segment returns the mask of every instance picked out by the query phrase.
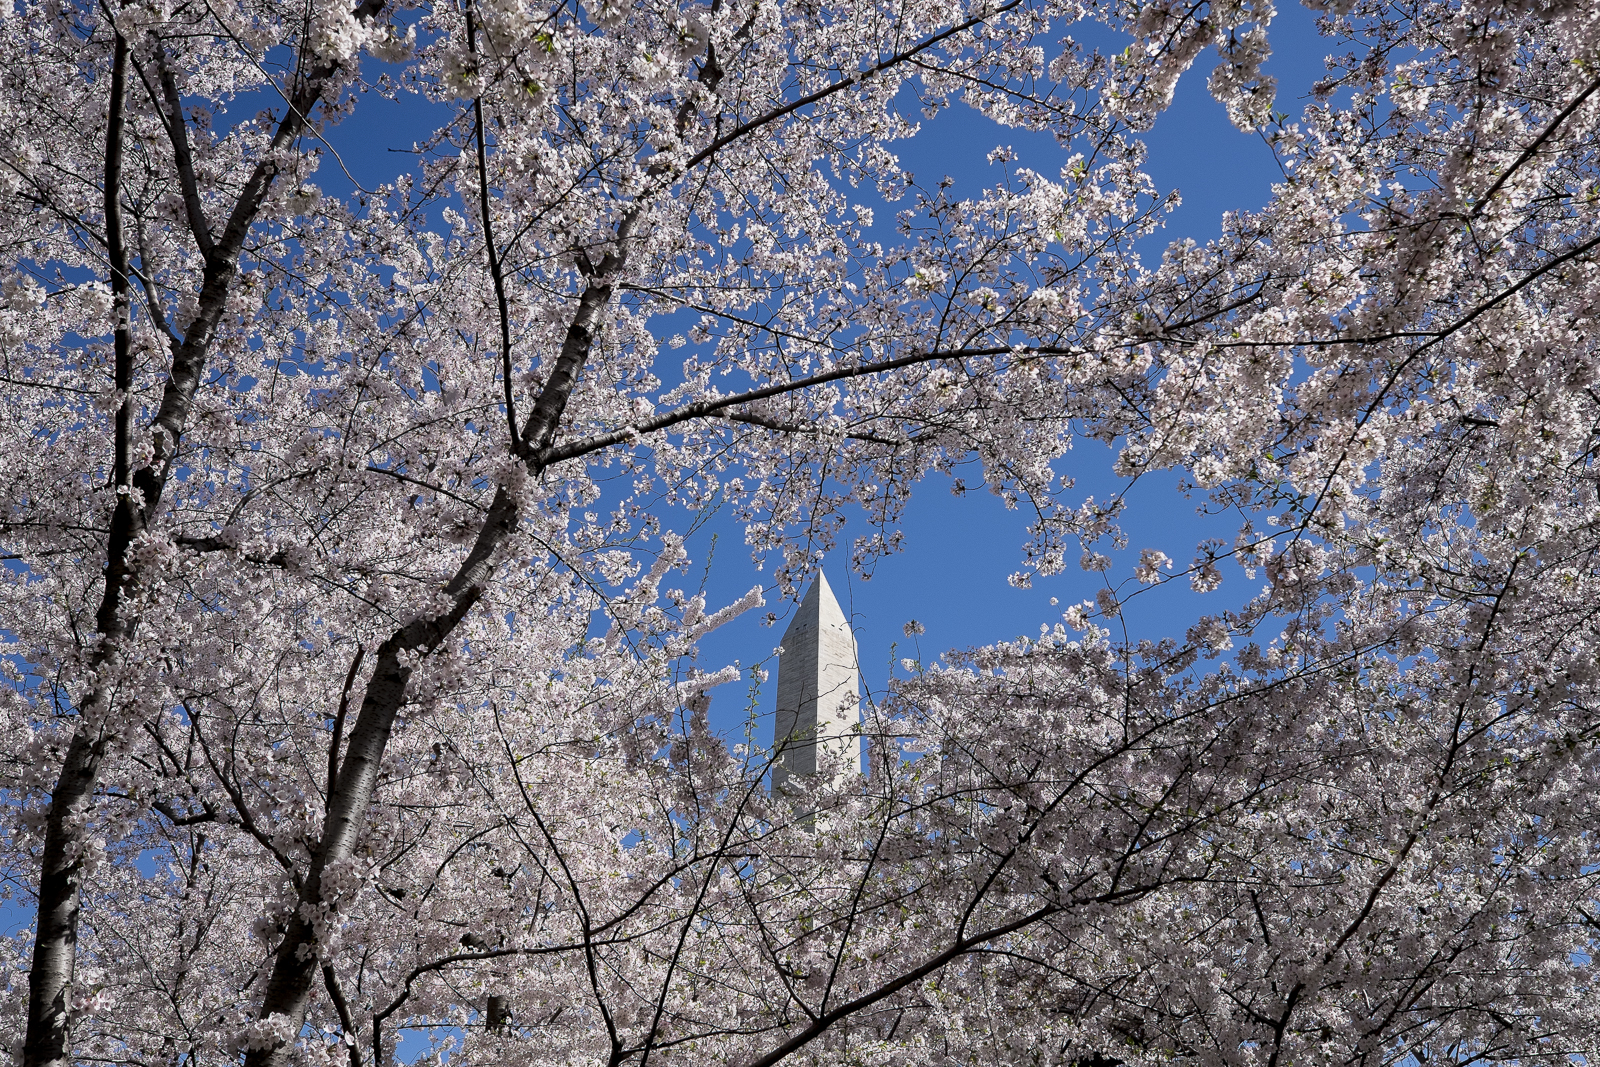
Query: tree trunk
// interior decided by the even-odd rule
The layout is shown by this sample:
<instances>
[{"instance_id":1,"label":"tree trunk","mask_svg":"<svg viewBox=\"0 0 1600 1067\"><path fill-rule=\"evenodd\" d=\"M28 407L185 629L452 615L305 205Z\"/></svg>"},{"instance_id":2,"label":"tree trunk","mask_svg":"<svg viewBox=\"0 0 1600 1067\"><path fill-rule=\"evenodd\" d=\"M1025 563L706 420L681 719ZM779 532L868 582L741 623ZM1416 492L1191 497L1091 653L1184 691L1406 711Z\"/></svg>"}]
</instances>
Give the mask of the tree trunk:
<instances>
[{"instance_id":1,"label":"tree trunk","mask_svg":"<svg viewBox=\"0 0 1600 1067\"><path fill-rule=\"evenodd\" d=\"M71 1005L80 900L80 873L89 838L85 824L108 738L102 724L110 710L108 690L102 689L86 698L50 802L41 868L33 961L29 977L29 1006L22 1067L56 1067L69 1061L71 1033ZM101 641L93 657L97 665L110 664L124 635L118 608L126 575L126 552L143 519L131 493L132 343L129 298L129 259L124 239L120 198L128 56L127 40L115 33L109 98L104 183L105 226L115 316L114 339L115 381L124 398L117 415L114 472L117 500L112 519L103 596L96 622Z\"/></svg>"},{"instance_id":2,"label":"tree trunk","mask_svg":"<svg viewBox=\"0 0 1600 1067\"><path fill-rule=\"evenodd\" d=\"M23 1059L24 1067L64 1067L69 1062L72 987L80 906L79 887L82 853L88 839L82 824L98 777L105 739L102 735L90 740L86 723L74 735L51 802L41 873L34 956L29 978L29 1008Z\"/></svg>"},{"instance_id":3,"label":"tree trunk","mask_svg":"<svg viewBox=\"0 0 1600 1067\"><path fill-rule=\"evenodd\" d=\"M328 805L324 830L299 896L300 903L278 948L257 1018L261 1022L280 1015L290 1021L289 1034L299 1032L320 965L316 929L304 916L321 912L321 877L329 865L349 858L358 842L375 789L383 754L404 699L410 669L400 665L402 653L433 650L446 639L475 604L492 573L494 554L518 527L518 508L503 486L497 492L472 549L444 590L456 598L449 614L412 621L379 646L375 666ZM532 475L537 478L545 466L542 454L552 446L567 402L587 360L613 290L611 285L593 280L582 295L559 358L513 448L521 451ZM244 1067L284 1067L290 1041L274 1040L246 1052ZM607 272L622 266L621 255L603 264Z\"/></svg>"},{"instance_id":4,"label":"tree trunk","mask_svg":"<svg viewBox=\"0 0 1600 1067\"><path fill-rule=\"evenodd\" d=\"M222 314L246 237L281 169L274 155L294 142L341 63L323 60L305 72L273 139L272 152L254 166L228 218L221 238L212 244L196 190L187 190L188 214L206 263L196 314L176 352L152 429L153 461L133 471L133 344L130 297L131 266L124 235L120 191L124 146L129 45L114 29L104 182L105 235L115 313L115 383L123 398L116 417L114 475L117 496L110 523L104 593L95 619L100 642L91 662L100 669L113 664L139 623L124 610L123 595L135 577L127 553L161 496ZM33 966L29 978L29 1009L22 1067L57 1067L68 1062L70 1048L71 983L74 971L82 859L88 838L83 821L99 779L103 755L114 734L105 723L112 712L110 687L98 686L81 700L79 720L50 803L41 871ZM187 135L181 110L169 116L176 157L187 161ZM357 19L375 18L385 0L364 0L353 10Z\"/></svg>"}]
</instances>

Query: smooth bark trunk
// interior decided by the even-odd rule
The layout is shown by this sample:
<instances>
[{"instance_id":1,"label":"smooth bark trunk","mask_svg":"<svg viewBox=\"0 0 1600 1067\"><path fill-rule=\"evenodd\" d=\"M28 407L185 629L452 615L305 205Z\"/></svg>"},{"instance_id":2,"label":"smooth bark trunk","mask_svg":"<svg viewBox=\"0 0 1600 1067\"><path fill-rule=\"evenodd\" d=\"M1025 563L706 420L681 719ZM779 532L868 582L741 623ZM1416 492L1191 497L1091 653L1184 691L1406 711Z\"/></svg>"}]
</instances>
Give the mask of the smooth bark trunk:
<instances>
[{"instance_id":1,"label":"smooth bark trunk","mask_svg":"<svg viewBox=\"0 0 1600 1067\"><path fill-rule=\"evenodd\" d=\"M80 879L88 837L84 826L108 740L102 720L111 710L104 698L86 701L52 794L42 858L33 960L29 976L29 1006L23 1053L23 1067L57 1067L70 1061L72 996L80 902ZM128 45L119 33L114 40L108 111L104 181L105 225L114 308L114 376L124 398L118 410L115 429L114 480L118 496L112 519L103 597L96 619L101 641L94 658L98 664L107 664L122 636L118 608L126 576L126 550L140 527L140 514L130 495L132 343L129 298L129 260L124 238L120 194L125 118Z\"/></svg>"},{"instance_id":2,"label":"smooth bark trunk","mask_svg":"<svg viewBox=\"0 0 1600 1067\"><path fill-rule=\"evenodd\" d=\"M515 531L519 520L517 504L503 486L497 493L472 548L445 590L456 599L449 614L410 622L381 645L328 807L324 830L300 894L300 905L278 947L257 1019L281 1016L289 1020L288 1033L299 1033L321 965L316 927L303 916L321 913L321 877L330 865L348 859L357 845L377 784L383 755L404 701L410 669L400 664L403 653L432 651L446 640L477 601L492 574L494 556ZM552 446L563 412L591 351L613 289L611 285L597 279L586 288L563 344L561 355L512 449L522 449L533 477L541 474L546 462L540 457ZM289 1042L276 1042L247 1051L243 1067L280 1067L288 1061ZM621 256L602 265L605 272L621 267Z\"/></svg>"},{"instance_id":3,"label":"smooth bark trunk","mask_svg":"<svg viewBox=\"0 0 1600 1067\"><path fill-rule=\"evenodd\" d=\"M108 535L104 593L95 619L100 641L92 656L93 667L110 670L139 623L122 602L136 577L127 552L154 511L163 492L227 298L246 237L280 170L275 156L298 138L340 64L325 61L306 71L273 138L270 153L254 166L231 210L221 239L211 242L192 182L184 183L190 221L205 261L197 313L175 350L173 363L151 431L154 459L133 471L133 341L131 319L131 265L125 238L120 193L125 137L128 70L132 64L127 40L114 31L104 179L105 235L116 318L114 330L114 381L123 398L116 416L113 464L116 495ZM71 1005L84 853L89 841L85 820L98 784L104 756L114 738L112 687L100 685L83 697L80 716L50 800L41 865L35 939L22 1067L64 1067L70 1060ZM183 115L175 110L169 119L175 155L182 168L190 167ZM357 17L374 17L384 0L366 0L356 10Z\"/></svg>"}]
</instances>

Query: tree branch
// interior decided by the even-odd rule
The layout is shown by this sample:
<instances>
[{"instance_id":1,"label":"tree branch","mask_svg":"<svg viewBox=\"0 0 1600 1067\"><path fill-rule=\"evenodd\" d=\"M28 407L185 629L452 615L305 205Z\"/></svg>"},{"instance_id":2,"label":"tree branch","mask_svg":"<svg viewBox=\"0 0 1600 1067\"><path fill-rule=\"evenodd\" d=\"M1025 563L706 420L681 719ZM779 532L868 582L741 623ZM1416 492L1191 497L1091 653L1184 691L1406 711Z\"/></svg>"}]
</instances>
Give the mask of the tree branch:
<instances>
[{"instance_id":1,"label":"tree branch","mask_svg":"<svg viewBox=\"0 0 1600 1067\"><path fill-rule=\"evenodd\" d=\"M950 38L1019 6L1023 0L1009 0L999 7L979 14L959 24L926 38L911 48L887 58L839 82L834 83L756 118L741 124L712 142L689 159L683 169L686 173L729 144L800 109L832 96L906 61Z\"/></svg>"},{"instance_id":2,"label":"tree branch","mask_svg":"<svg viewBox=\"0 0 1600 1067\"><path fill-rule=\"evenodd\" d=\"M110 698L108 687L95 686L82 708L52 793L46 820L22 1062L24 1067L62 1067L70 1062L71 1028L70 990L74 979L82 863L83 823L110 739L103 721ZM130 580L126 552L142 526L142 511L135 506L130 486L133 358L128 255L123 233L121 194L129 49L126 40L114 30L103 181L103 198L115 315L114 380L121 397L116 416L112 478L116 489L102 599L95 620L101 641L92 658L98 668L112 660L130 623L119 612L125 584Z\"/></svg>"},{"instance_id":3,"label":"tree branch","mask_svg":"<svg viewBox=\"0 0 1600 1067\"><path fill-rule=\"evenodd\" d=\"M339 764L338 758L343 729L349 706L349 696L365 654L364 646L358 645L356 654L353 658L344 683L329 743L328 754L326 796L331 799L336 790Z\"/></svg>"},{"instance_id":4,"label":"tree branch","mask_svg":"<svg viewBox=\"0 0 1600 1067\"><path fill-rule=\"evenodd\" d=\"M818 427L784 423L761 415L737 412L725 412L721 417L734 422L758 426L776 431L805 436L826 436L826 432ZM909 439L892 439L869 433L846 432L838 436L848 439L858 440L892 446L898 446L910 443Z\"/></svg>"},{"instance_id":5,"label":"tree branch","mask_svg":"<svg viewBox=\"0 0 1600 1067\"><path fill-rule=\"evenodd\" d=\"M817 1016L814 1022L764 1055L746 1062L745 1067L773 1067L826 1032L833 1024L900 991L941 969L952 961L976 947L1027 927L1062 910L1056 905L1046 905L1013 921L955 941L950 946L876 989Z\"/></svg>"},{"instance_id":6,"label":"tree branch","mask_svg":"<svg viewBox=\"0 0 1600 1067\"><path fill-rule=\"evenodd\" d=\"M1001 355L1015 351L1036 356L1072 354L1076 349L1053 346L1021 347L991 347L928 351L877 363L842 367L800 379L761 387L725 397L695 401L669 412L646 419L618 430L583 438L547 449L539 458L543 466L584 455L692 420L720 414L729 408L831 382L879 373L938 360Z\"/></svg>"},{"instance_id":7,"label":"tree branch","mask_svg":"<svg viewBox=\"0 0 1600 1067\"><path fill-rule=\"evenodd\" d=\"M347 1045L350 1067L361 1067L362 1062L359 1042L357 1038L358 1030L332 964L325 964L320 968L326 989L339 1017Z\"/></svg>"},{"instance_id":8,"label":"tree branch","mask_svg":"<svg viewBox=\"0 0 1600 1067\"><path fill-rule=\"evenodd\" d=\"M156 100L152 91L152 100L167 132L173 148L188 225L203 259L208 263L213 258L214 240L206 218L195 175L187 125L175 76L168 62L164 48L158 40L156 48L157 68L164 102Z\"/></svg>"},{"instance_id":9,"label":"tree branch","mask_svg":"<svg viewBox=\"0 0 1600 1067\"><path fill-rule=\"evenodd\" d=\"M320 60L308 70L302 69L297 90L290 96L287 112L244 184L205 264L195 317L185 331L184 340L175 356L152 427L152 461L134 477L144 495L146 509L153 510L160 499L203 372L215 331L223 314L244 242L281 169L279 156L306 129L310 115L343 65L341 60ZM352 12L356 19L370 19L380 13L385 0L365 0ZM302 42L301 53L304 58L307 42Z\"/></svg>"},{"instance_id":10,"label":"tree branch","mask_svg":"<svg viewBox=\"0 0 1600 1067\"><path fill-rule=\"evenodd\" d=\"M518 431L513 382L513 359L509 305L501 261L493 235L486 157L486 139L482 93L473 98L474 131L480 214L488 263L496 299L499 325L502 385L509 440L513 454L520 455L522 444ZM476 56L476 23L471 2L467 1L464 11L469 55Z\"/></svg>"},{"instance_id":11,"label":"tree branch","mask_svg":"<svg viewBox=\"0 0 1600 1067\"><path fill-rule=\"evenodd\" d=\"M1562 124L1592 95L1600 88L1600 77L1592 81L1560 112L1547 123L1543 130L1510 167L1500 175L1478 201L1468 216L1469 220L1478 218L1505 184L1525 163L1529 161Z\"/></svg>"}]
</instances>

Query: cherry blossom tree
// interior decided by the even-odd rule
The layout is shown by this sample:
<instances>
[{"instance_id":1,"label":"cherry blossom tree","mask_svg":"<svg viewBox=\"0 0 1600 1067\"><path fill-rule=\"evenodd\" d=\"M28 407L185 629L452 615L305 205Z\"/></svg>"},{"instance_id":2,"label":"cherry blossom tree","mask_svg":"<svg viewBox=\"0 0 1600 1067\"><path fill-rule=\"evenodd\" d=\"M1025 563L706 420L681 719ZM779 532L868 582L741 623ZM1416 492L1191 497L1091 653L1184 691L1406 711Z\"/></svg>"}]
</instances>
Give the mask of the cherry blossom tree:
<instances>
[{"instance_id":1,"label":"cherry blossom tree","mask_svg":"<svg viewBox=\"0 0 1600 1067\"><path fill-rule=\"evenodd\" d=\"M958 457L981 453L1002 484L1053 507L1049 461L979 417L1015 381L1060 451L1077 407L1032 364L1081 352L1078 308L1092 271L1149 224L1136 150L1085 94L1097 64L1068 52L1047 75L1029 41L1060 11L1012 5L902 12L884 22L780 6L390 10L377 3L353 9L24 7L7 21L7 63L18 94L7 150L11 227L7 448L44 454L8 484L7 534L18 540L8 581L20 769L18 863L40 868L23 1060L66 1059L72 1017L92 1015L98 971L75 977L85 877L154 854L212 867L211 848L255 849L265 904L219 895L267 917L272 965L233 984L242 999L203 1027L231 1029L251 1061L277 1061L299 1031L319 976L352 1036L336 968L322 967L334 904L372 845L378 782L408 757L390 744L429 699L494 705L459 688L540 664L564 679L600 607L642 665L663 663L637 649L641 622L603 592L633 571L645 537L674 552L650 505L731 494L750 515L758 549L804 518L829 536L842 499L859 498L891 524L909 481ZM891 102L911 78L930 109L963 92L1001 116L1084 142L1085 162L1060 181L1019 173L969 211L912 188L884 144L914 131ZM312 181L364 94L410 90L438 99L450 114L413 169L381 189L335 198ZM862 186L912 198L899 251L868 239L869 212L848 191ZM671 371L655 319L699 315ZM612 706L605 736L659 713L660 697ZM289 782L273 765L305 763L307 743L326 751L314 778ZM222 913L174 918L187 931L225 927ZM607 470L633 483L595 511ZM165 1039L202 1023L145 1022ZM805 563L791 552L778 575L786 587ZM177 975L201 947L178 938ZM729 394L712 383L730 371L748 384ZM1016 329L1038 332L1034 348L1014 352ZM361 55L390 66L364 82ZM708 623L683 604L684 633ZM629 688L613 670L592 685Z\"/></svg>"},{"instance_id":2,"label":"cherry blossom tree","mask_svg":"<svg viewBox=\"0 0 1600 1067\"><path fill-rule=\"evenodd\" d=\"M1581 5L1339 4L1321 22L1340 53L1300 122L1273 110L1268 5L659 3L276 6L20 4L3 23L3 371L6 867L38 919L7 951L6 1028L20 1063L388 1063L403 1027L472 1062L994 1062L1567 1061L1593 1056L1596 808L1593 298L1596 17ZM1130 542L1116 504L1074 498L1065 454L1079 435L1115 443L1126 479L1174 466L1241 526L1180 573L1157 551L1037 640L914 663L865 717L873 773L768 792L769 752L730 745L707 725L707 690L740 674L697 664L700 637L764 602L760 588L726 606L671 583L690 560L668 516L729 508L787 595L858 504L875 526L851 546L858 564L894 547L906 495L929 472L983 483L1033 516L1020 582ZM1209 46L1222 53L1209 85L1239 125L1266 133L1286 168L1272 201L1207 247L1181 242L1148 268L1131 251L1160 213L1137 139ZM1053 177L998 154L995 187L964 201L903 171L894 145L957 100L1009 125L1051 132L1076 155ZM428 100L440 124L390 183L344 193L342 140L384 95ZM1139 589L1179 580L1209 592L1235 562L1266 589L1177 637L1122 635L1117 615ZM1135 42L1106 58L1061 35L1091 19Z\"/></svg>"},{"instance_id":3,"label":"cherry blossom tree","mask_svg":"<svg viewBox=\"0 0 1600 1067\"><path fill-rule=\"evenodd\" d=\"M1212 508L1239 516L1237 539L1208 541L1181 577L1152 557L1123 590L1178 579L1210 590L1230 557L1270 584L1242 610L1207 616L1176 652L1233 658L1251 687L1307 669L1343 679L1312 730L1334 774L1315 805L1279 815L1288 838L1252 857L1254 885L1216 919L1259 926L1248 950L1237 940L1171 981L1187 1011L1215 995L1198 975L1255 972L1252 995L1227 994L1202 1033L1164 1010L1140 1014L1142 1025L1171 1020L1170 1047L1252 1048L1270 1059L1323 1055L1415 1061L1592 1057L1595 841L1595 432L1600 427L1592 321L1600 218L1594 210L1597 16L1588 5L1505 4L1327 5L1320 24L1334 55L1301 121L1262 117L1285 173L1266 209L1232 216L1223 239L1205 247L1180 242L1129 294L1125 336L1145 338L1157 368L1117 459L1125 474L1181 465ZM1112 615L1122 604L1109 594L1079 616ZM1257 633L1289 622L1270 644Z\"/></svg>"}]
</instances>

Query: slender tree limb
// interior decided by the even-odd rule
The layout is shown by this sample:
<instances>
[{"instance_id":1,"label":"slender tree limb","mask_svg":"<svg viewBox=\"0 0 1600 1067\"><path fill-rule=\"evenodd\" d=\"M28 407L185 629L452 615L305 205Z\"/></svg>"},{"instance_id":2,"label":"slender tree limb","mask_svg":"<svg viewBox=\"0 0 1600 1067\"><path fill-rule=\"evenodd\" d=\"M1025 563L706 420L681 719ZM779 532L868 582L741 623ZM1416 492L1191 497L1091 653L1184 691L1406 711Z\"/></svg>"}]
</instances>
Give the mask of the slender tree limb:
<instances>
[{"instance_id":1,"label":"slender tree limb","mask_svg":"<svg viewBox=\"0 0 1600 1067\"><path fill-rule=\"evenodd\" d=\"M485 510L482 504L442 487L395 470L374 465L369 465L365 468L368 473L379 474L415 485L429 491L449 498L481 512Z\"/></svg>"},{"instance_id":2,"label":"slender tree limb","mask_svg":"<svg viewBox=\"0 0 1600 1067\"><path fill-rule=\"evenodd\" d=\"M502 948L452 954L414 967L402 981L402 990L388 1004L373 1015L373 1032L371 1040L375 1064L382 1064L382 1025L410 999L414 982L424 975L442 970L457 963L466 963L514 957L529 957L560 954L575 951L579 946L567 944L545 946Z\"/></svg>"},{"instance_id":3,"label":"slender tree limb","mask_svg":"<svg viewBox=\"0 0 1600 1067\"><path fill-rule=\"evenodd\" d=\"M1002 355L1017 351L1025 356L1072 355L1077 349L1057 346L1022 347L991 346L987 347L941 350L935 349L881 362L846 366L803 378L761 387L725 397L694 401L674 410L639 421L621 429L574 440L546 449L539 457L544 466L585 455L696 419L721 414L729 408L831 382L874 374L939 360Z\"/></svg>"},{"instance_id":4,"label":"slender tree limb","mask_svg":"<svg viewBox=\"0 0 1600 1067\"><path fill-rule=\"evenodd\" d=\"M562 415L601 326L601 316L611 297L614 288L609 282L594 280L588 285L579 300L579 305L555 365L520 434L524 455L532 457L530 465L536 471L549 466L555 460L551 449ZM608 274L611 264L603 261L601 268Z\"/></svg>"},{"instance_id":5,"label":"slender tree limb","mask_svg":"<svg viewBox=\"0 0 1600 1067\"><path fill-rule=\"evenodd\" d=\"M214 240L206 217L195 174L187 122L182 109L181 96L164 48L158 40L156 47L156 61L163 100L157 101L152 92L152 100L167 132L173 149L188 226L203 259L209 263L213 255Z\"/></svg>"},{"instance_id":6,"label":"slender tree limb","mask_svg":"<svg viewBox=\"0 0 1600 1067\"><path fill-rule=\"evenodd\" d=\"M139 239L140 267L133 272L140 282L146 301L146 309L151 321L167 339L171 351L175 354L182 345L182 339L173 330L151 274L151 255L142 220L136 213L135 223Z\"/></svg>"},{"instance_id":7,"label":"slender tree limb","mask_svg":"<svg viewBox=\"0 0 1600 1067\"><path fill-rule=\"evenodd\" d=\"M1062 910L1059 905L1043 906L1010 922L955 940L951 945L890 981L869 992L818 1015L812 1023L767 1053L746 1062L745 1067L773 1067L827 1032L835 1023L879 1002L935 973L956 959L975 948L1030 926Z\"/></svg>"},{"instance_id":8,"label":"slender tree limb","mask_svg":"<svg viewBox=\"0 0 1600 1067\"><path fill-rule=\"evenodd\" d=\"M143 491L146 509L154 509L160 498L201 379L217 327L223 315L246 238L282 168L279 157L307 128L311 113L343 66L339 60L323 59L299 71L297 89L290 95L288 109L265 150L245 181L207 260L197 301L195 317L184 331L184 341L174 359L152 427L153 459L135 477L135 484ZM357 19L372 19L382 10L385 0L365 0L352 11Z\"/></svg>"},{"instance_id":9,"label":"slender tree limb","mask_svg":"<svg viewBox=\"0 0 1600 1067\"><path fill-rule=\"evenodd\" d=\"M332 964L324 964L321 969L325 987L339 1017L347 1048L350 1067L361 1067L362 1060L359 1041L357 1040L358 1030Z\"/></svg>"},{"instance_id":10,"label":"slender tree limb","mask_svg":"<svg viewBox=\"0 0 1600 1067\"><path fill-rule=\"evenodd\" d=\"M358 646L356 654L352 659L342 690L336 715L329 742L327 768L326 796L332 798L337 784L339 762L338 758L343 730L349 706L349 696L365 654L364 646Z\"/></svg>"},{"instance_id":11,"label":"slender tree limb","mask_svg":"<svg viewBox=\"0 0 1600 1067\"><path fill-rule=\"evenodd\" d=\"M167 801L157 800L150 806L169 821L173 826L182 827L204 823L225 821L216 807L208 802L202 802L203 808L201 812L180 815L174 805Z\"/></svg>"},{"instance_id":12,"label":"slender tree limb","mask_svg":"<svg viewBox=\"0 0 1600 1067\"><path fill-rule=\"evenodd\" d=\"M521 454L522 442L518 430L513 381L513 358L509 304L500 255L495 242L493 231L486 157L486 136L482 93L473 98L474 130L480 213L485 249L496 299L500 340L501 373L508 437L513 454ZM476 55L476 21L470 0L464 10L469 54Z\"/></svg>"},{"instance_id":13,"label":"slender tree limb","mask_svg":"<svg viewBox=\"0 0 1600 1067\"><path fill-rule=\"evenodd\" d=\"M173 543L179 547L199 553L232 552L238 550L236 545L213 536L198 537L182 535L173 538ZM279 549L269 556L264 556L254 553L240 553L240 558L261 566L286 567L290 564L288 553L285 549Z\"/></svg>"},{"instance_id":14,"label":"slender tree limb","mask_svg":"<svg viewBox=\"0 0 1600 1067\"><path fill-rule=\"evenodd\" d=\"M981 13L924 39L916 45L881 61L848 77L739 125L727 133L718 137L688 160L683 169L686 173L713 156L724 147L794 112L832 96L907 61L949 39L1019 6L1024 0L1009 0L1004 4Z\"/></svg>"},{"instance_id":15,"label":"slender tree limb","mask_svg":"<svg viewBox=\"0 0 1600 1067\"><path fill-rule=\"evenodd\" d=\"M786 423L761 415L738 412L727 412L721 416L730 421L767 428L775 431L804 436L826 436L827 432L815 426L808 426ZM891 446L900 446L910 443L909 439L893 439L870 433L846 432L837 436L847 439L863 441Z\"/></svg>"},{"instance_id":16,"label":"slender tree limb","mask_svg":"<svg viewBox=\"0 0 1600 1067\"><path fill-rule=\"evenodd\" d=\"M1468 216L1469 220L1478 218L1493 200L1495 196L1518 170L1531 159L1564 122L1591 96L1600 88L1600 76L1592 81L1561 111L1549 121L1540 133L1519 156L1492 184L1479 199Z\"/></svg>"}]
</instances>

